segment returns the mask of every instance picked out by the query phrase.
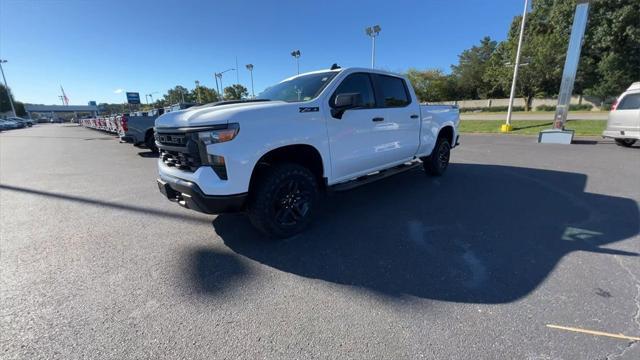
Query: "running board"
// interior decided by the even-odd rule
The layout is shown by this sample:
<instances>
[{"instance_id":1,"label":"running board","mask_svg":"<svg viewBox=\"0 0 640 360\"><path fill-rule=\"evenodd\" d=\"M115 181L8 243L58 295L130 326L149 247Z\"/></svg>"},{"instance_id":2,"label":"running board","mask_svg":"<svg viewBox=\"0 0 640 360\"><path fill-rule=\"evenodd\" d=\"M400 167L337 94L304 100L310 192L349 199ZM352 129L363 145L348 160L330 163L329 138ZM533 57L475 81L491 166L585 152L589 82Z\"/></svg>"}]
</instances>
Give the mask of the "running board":
<instances>
[{"instance_id":1,"label":"running board","mask_svg":"<svg viewBox=\"0 0 640 360\"><path fill-rule=\"evenodd\" d=\"M354 188L374 182L415 168L422 166L422 162L414 162L410 164L404 164L397 166L368 175L362 176L354 180L333 185L329 187L330 191L338 192L343 191L350 190Z\"/></svg>"}]
</instances>

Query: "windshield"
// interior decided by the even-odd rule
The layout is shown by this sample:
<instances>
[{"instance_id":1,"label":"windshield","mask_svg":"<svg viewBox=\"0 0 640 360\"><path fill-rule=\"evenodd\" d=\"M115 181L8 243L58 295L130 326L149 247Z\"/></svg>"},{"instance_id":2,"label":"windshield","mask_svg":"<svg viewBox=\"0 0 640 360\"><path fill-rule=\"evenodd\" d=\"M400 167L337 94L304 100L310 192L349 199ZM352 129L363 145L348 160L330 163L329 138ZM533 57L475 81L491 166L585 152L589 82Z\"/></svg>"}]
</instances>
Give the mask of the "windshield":
<instances>
[{"instance_id":1,"label":"windshield","mask_svg":"<svg viewBox=\"0 0 640 360\"><path fill-rule=\"evenodd\" d=\"M265 90L257 97L258 99L279 100L289 102L298 102L311 100L318 96L319 94L330 81L338 72L332 71L330 72L316 73L302 76L279 83Z\"/></svg>"}]
</instances>

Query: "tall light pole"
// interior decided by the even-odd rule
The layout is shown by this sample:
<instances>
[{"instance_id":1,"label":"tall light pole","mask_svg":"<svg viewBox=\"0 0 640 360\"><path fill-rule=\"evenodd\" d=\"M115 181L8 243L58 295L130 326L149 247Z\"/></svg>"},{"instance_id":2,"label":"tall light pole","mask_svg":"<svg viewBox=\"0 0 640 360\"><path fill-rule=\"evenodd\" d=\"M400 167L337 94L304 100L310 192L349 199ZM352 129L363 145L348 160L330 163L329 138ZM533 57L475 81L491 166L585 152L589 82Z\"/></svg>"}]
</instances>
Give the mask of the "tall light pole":
<instances>
[{"instance_id":1,"label":"tall light pole","mask_svg":"<svg viewBox=\"0 0 640 360\"><path fill-rule=\"evenodd\" d=\"M299 69L299 59L301 55L301 54L300 50L295 50L291 52L291 56L293 56L296 60L297 68L297 72L298 76L300 74Z\"/></svg>"},{"instance_id":2,"label":"tall light pole","mask_svg":"<svg viewBox=\"0 0 640 360\"><path fill-rule=\"evenodd\" d=\"M147 95L153 104L153 94L157 93L157 91L155 92L153 92L149 94L145 95L146 97Z\"/></svg>"},{"instance_id":3,"label":"tall light pole","mask_svg":"<svg viewBox=\"0 0 640 360\"><path fill-rule=\"evenodd\" d=\"M372 27L367 27L365 30L366 34L372 39L372 47L371 64L371 68L375 68L375 40L381 31L381 27L379 25L375 25Z\"/></svg>"},{"instance_id":4,"label":"tall light pole","mask_svg":"<svg viewBox=\"0 0 640 360\"><path fill-rule=\"evenodd\" d=\"M195 80L196 90L198 103L201 104L200 86L200 82L197 80Z\"/></svg>"},{"instance_id":5,"label":"tall light pole","mask_svg":"<svg viewBox=\"0 0 640 360\"><path fill-rule=\"evenodd\" d=\"M222 80L223 74L229 71L237 70L235 68L231 68L226 70L215 74L216 78L218 78L220 82L220 90L219 95L220 93L221 98L223 98L224 87L223 86Z\"/></svg>"},{"instance_id":6,"label":"tall light pole","mask_svg":"<svg viewBox=\"0 0 640 360\"><path fill-rule=\"evenodd\" d=\"M7 60L4 60L0 59L0 71L2 74L3 79L6 90L14 117L17 117L12 97L6 79L2 66L3 63L7 63Z\"/></svg>"},{"instance_id":7,"label":"tall light pole","mask_svg":"<svg viewBox=\"0 0 640 360\"><path fill-rule=\"evenodd\" d=\"M520 64L521 47L522 45L525 26L526 18L528 7L528 0L525 0L524 7L519 36L517 49L512 82L507 116L506 123L501 126L501 132L510 132L512 129L511 120L513 104L515 93L518 71Z\"/></svg>"},{"instance_id":8,"label":"tall light pole","mask_svg":"<svg viewBox=\"0 0 640 360\"><path fill-rule=\"evenodd\" d=\"M221 96L220 93L218 82L218 73L214 73L214 77L216 82L216 91L218 94L218 96Z\"/></svg>"},{"instance_id":9,"label":"tall light pole","mask_svg":"<svg viewBox=\"0 0 640 360\"><path fill-rule=\"evenodd\" d=\"M255 98L254 87L253 75L252 73L254 66L253 64L247 64L246 67L247 69L250 73L251 83L252 97Z\"/></svg>"}]
</instances>

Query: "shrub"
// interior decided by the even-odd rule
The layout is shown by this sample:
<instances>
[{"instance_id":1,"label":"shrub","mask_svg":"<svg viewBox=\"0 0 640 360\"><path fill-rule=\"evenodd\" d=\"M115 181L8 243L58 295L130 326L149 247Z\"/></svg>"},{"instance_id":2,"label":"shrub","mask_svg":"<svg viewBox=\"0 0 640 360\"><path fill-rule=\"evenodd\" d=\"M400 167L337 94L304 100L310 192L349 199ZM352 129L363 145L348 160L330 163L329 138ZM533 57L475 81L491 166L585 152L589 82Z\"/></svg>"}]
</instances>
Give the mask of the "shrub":
<instances>
[{"instance_id":1,"label":"shrub","mask_svg":"<svg viewBox=\"0 0 640 360\"><path fill-rule=\"evenodd\" d=\"M577 111L586 110L590 111L593 107L593 105L589 104L572 104L568 107L570 111ZM554 105L540 105L535 108L536 111L554 111L556 110L556 106Z\"/></svg>"},{"instance_id":2,"label":"shrub","mask_svg":"<svg viewBox=\"0 0 640 360\"><path fill-rule=\"evenodd\" d=\"M497 106L495 107L469 107L460 109L460 112L504 112L508 111L508 106ZM520 106L514 106L511 110L515 112L520 111L524 111L524 107Z\"/></svg>"}]
</instances>

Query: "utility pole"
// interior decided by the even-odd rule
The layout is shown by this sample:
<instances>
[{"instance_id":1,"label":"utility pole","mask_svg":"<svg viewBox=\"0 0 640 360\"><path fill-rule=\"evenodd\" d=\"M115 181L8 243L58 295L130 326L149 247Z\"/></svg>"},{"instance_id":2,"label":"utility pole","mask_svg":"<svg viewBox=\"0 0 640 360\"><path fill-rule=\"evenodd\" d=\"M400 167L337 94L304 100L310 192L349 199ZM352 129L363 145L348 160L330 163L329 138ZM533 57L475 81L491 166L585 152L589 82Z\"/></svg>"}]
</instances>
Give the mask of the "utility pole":
<instances>
[{"instance_id":1,"label":"utility pole","mask_svg":"<svg viewBox=\"0 0 640 360\"><path fill-rule=\"evenodd\" d=\"M511 121L513 104L515 94L518 72L520 61L521 49L525 27L526 18L528 7L528 0L525 0L524 7L519 36L517 49L512 82L507 116L506 123L501 126L501 132L510 132L512 129Z\"/></svg>"},{"instance_id":2,"label":"utility pole","mask_svg":"<svg viewBox=\"0 0 640 360\"><path fill-rule=\"evenodd\" d=\"M3 63L7 63L7 60L4 60L0 59L0 71L2 74L3 79L6 90L14 117L17 117L13 101L11 94L10 89L8 86L4 72L2 66Z\"/></svg>"},{"instance_id":3,"label":"utility pole","mask_svg":"<svg viewBox=\"0 0 640 360\"><path fill-rule=\"evenodd\" d=\"M214 73L214 76L216 84L216 91L218 94L218 96L220 96L220 92L218 84L218 73Z\"/></svg>"},{"instance_id":4,"label":"utility pole","mask_svg":"<svg viewBox=\"0 0 640 360\"><path fill-rule=\"evenodd\" d=\"M236 65L236 74L237 82L235 83L240 84L239 78L239 74L238 59L236 55L235 59Z\"/></svg>"},{"instance_id":5,"label":"utility pole","mask_svg":"<svg viewBox=\"0 0 640 360\"><path fill-rule=\"evenodd\" d=\"M300 74L299 67L299 59L301 55L301 54L300 50L295 50L291 52L291 56L293 56L296 60L297 68L297 72L298 76Z\"/></svg>"},{"instance_id":6,"label":"utility pole","mask_svg":"<svg viewBox=\"0 0 640 360\"><path fill-rule=\"evenodd\" d=\"M229 71L232 71L237 69L231 68L215 74L216 78L219 78L220 84L220 93L219 93L222 99L224 97L222 93L223 91L224 93L224 89L222 81L223 74Z\"/></svg>"},{"instance_id":7,"label":"utility pole","mask_svg":"<svg viewBox=\"0 0 640 360\"><path fill-rule=\"evenodd\" d=\"M381 31L381 27L379 25L375 25L372 27L367 27L365 30L366 34L372 39L372 45L371 64L371 69L375 68L375 40Z\"/></svg>"},{"instance_id":8,"label":"utility pole","mask_svg":"<svg viewBox=\"0 0 640 360\"><path fill-rule=\"evenodd\" d=\"M252 73L254 66L253 64L247 64L246 67L249 72L250 72L251 84L252 98L255 98L254 88L253 73Z\"/></svg>"}]
</instances>

